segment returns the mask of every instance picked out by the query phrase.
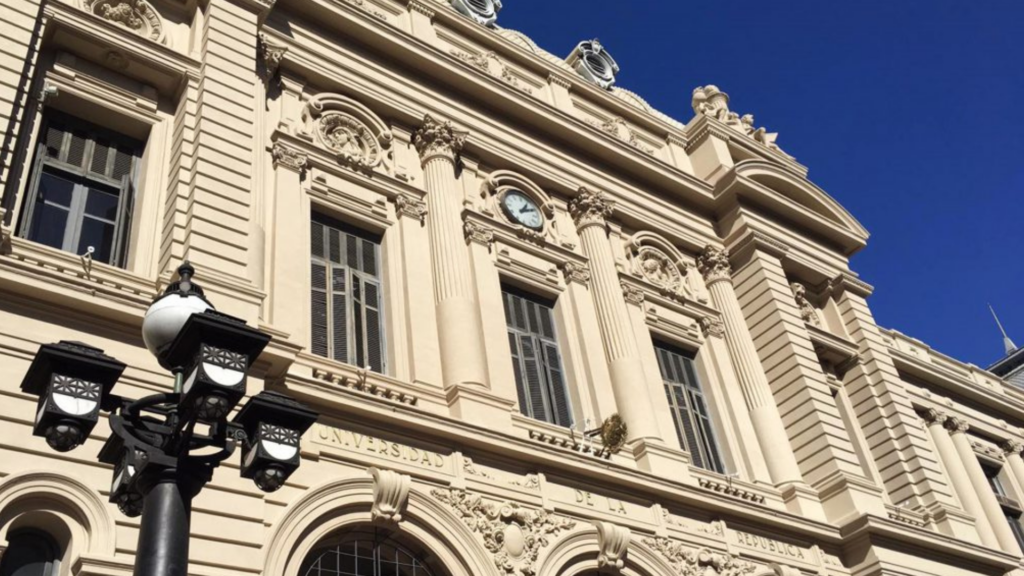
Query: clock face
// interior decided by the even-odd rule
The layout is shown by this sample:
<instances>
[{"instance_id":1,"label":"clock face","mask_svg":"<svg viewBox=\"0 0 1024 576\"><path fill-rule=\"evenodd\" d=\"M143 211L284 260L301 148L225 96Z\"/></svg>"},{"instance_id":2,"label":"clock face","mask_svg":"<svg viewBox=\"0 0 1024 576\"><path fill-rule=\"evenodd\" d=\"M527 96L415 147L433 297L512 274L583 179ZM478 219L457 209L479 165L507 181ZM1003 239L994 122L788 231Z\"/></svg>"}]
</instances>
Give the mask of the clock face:
<instances>
[{"instance_id":1,"label":"clock face","mask_svg":"<svg viewBox=\"0 0 1024 576\"><path fill-rule=\"evenodd\" d=\"M541 230L543 227L543 218L539 208L534 201L522 193L516 190L509 190L503 196L501 201L503 209L508 217L513 221L526 227L535 230Z\"/></svg>"}]
</instances>

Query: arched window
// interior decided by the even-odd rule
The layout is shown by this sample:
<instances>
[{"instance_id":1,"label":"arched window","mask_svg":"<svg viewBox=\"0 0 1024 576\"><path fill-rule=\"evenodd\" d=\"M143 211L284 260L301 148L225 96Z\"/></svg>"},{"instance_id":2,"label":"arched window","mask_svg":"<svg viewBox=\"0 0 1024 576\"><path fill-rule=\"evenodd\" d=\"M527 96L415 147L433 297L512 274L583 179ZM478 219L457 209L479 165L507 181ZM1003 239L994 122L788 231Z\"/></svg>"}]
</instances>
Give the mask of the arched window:
<instances>
[{"instance_id":1,"label":"arched window","mask_svg":"<svg viewBox=\"0 0 1024 576\"><path fill-rule=\"evenodd\" d=\"M374 531L358 531L347 533L338 539L331 539L327 545L314 549L305 560L300 571L300 576L446 576L446 574L428 565L426 555L412 547L392 539L390 535Z\"/></svg>"},{"instance_id":2,"label":"arched window","mask_svg":"<svg viewBox=\"0 0 1024 576\"><path fill-rule=\"evenodd\" d=\"M56 576L59 572L59 551L55 542L47 534L34 530L20 530L10 535L7 548L0 562L0 576Z\"/></svg>"}]
</instances>

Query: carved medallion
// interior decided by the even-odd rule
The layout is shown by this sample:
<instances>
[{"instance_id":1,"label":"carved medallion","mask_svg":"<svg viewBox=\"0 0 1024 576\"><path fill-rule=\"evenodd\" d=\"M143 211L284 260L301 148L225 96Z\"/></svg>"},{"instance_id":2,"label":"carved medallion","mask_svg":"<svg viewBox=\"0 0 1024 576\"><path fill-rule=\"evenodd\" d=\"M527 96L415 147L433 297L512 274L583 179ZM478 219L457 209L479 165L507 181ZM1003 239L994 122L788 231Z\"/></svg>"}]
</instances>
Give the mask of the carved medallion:
<instances>
[{"instance_id":1,"label":"carved medallion","mask_svg":"<svg viewBox=\"0 0 1024 576\"><path fill-rule=\"evenodd\" d=\"M85 10L106 20L112 22L146 38L162 43L164 39L162 21L157 12L144 0L84 0L84 6Z\"/></svg>"},{"instance_id":2,"label":"carved medallion","mask_svg":"<svg viewBox=\"0 0 1024 576\"><path fill-rule=\"evenodd\" d=\"M679 289L682 282L682 275L677 265L671 261L669 257L658 249L645 245L638 250L636 258L636 271L648 281L656 286L673 292Z\"/></svg>"},{"instance_id":3,"label":"carved medallion","mask_svg":"<svg viewBox=\"0 0 1024 576\"><path fill-rule=\"evenodd\" d=\"M382 155L380 146L367 126L354 117L341 112L325 112L317 121L317 134L322 144L338 155L340 161L359 167L368 168L376 166L381 161Z\"/></svg>"}]
</instances>

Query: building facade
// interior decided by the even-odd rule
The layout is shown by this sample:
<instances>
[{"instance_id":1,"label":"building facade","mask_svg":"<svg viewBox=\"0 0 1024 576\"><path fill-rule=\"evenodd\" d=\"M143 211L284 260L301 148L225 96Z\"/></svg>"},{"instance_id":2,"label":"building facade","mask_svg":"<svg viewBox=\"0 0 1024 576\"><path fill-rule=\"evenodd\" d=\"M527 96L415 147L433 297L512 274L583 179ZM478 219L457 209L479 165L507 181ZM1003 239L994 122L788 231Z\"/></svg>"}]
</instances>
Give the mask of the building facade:
<instances>
[{"instance_id":1,"label":"building facade","mask_svg":"<svg viewBox=\"0 0 1024 576\"><path fill-rule=\"evenodd\" d=\"M149 303L187 258L215 306L274 336L250 377L248 391L283 390L322 414L302 441L302 465L281 490L264 495L226 463L194 501L190 571L196 575L339 576L350 574L480 576L996 575L1022 569L1024 393L992 373L941 355L921 342L875 324L869 303L872 290L848 265L869 235L751 116L732 111L727 94L708 84L692 92L694 115L685 125L652 109L640 96L614 85L618 64L598 41L584 41L565 59L495 22L501 2L489 0L5 0L0 31L0 181L4 222L0 260L0 572L22 576L121 575L131 572L139 524L108 502L112 470L94 458L109 430L102 421L83 448L60 456L30 434L35 405L18 387L39 345L60 340L84 341L129 364L115 391L133 397L169 390L173 383L141 343L140 326Z\"/></svg>"}]
</instances>

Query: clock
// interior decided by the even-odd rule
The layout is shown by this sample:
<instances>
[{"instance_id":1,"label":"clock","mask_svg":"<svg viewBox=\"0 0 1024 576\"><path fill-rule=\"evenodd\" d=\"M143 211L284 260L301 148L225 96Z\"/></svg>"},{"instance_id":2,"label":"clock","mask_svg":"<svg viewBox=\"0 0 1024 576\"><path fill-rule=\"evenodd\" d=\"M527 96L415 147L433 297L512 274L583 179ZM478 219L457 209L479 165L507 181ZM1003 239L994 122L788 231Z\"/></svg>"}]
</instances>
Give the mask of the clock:
<instances>
[{"instance_id":1,"label":"clock","mask_svg":"<svg viewBox=\"0 0 1024 576\"><path fill-rule=\"evenodd\" d=\"M501 199L501 206L506 216L513 222L521 225L532 230L538 231L542 230L544 221L540 209L534 201L520 191L512 189L505 192Z\"/></svg>"}]
</instances>

